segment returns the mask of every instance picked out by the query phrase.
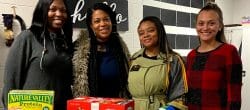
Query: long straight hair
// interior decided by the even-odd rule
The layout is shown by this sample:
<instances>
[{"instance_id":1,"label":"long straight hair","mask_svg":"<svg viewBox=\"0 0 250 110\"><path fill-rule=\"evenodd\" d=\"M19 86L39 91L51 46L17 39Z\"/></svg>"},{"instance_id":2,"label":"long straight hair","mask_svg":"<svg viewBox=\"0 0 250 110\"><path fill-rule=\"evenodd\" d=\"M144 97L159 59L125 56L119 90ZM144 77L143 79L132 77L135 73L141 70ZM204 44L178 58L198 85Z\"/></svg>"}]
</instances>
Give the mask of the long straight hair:
<instances>
[{"instance_id":1,"label":"long straight hair","mask_svg":"<svg viewBox=\"0 0 250 110\"><path fill-rule=\"evenodd\" d=\"M109 18L110 16L112 27L112 31L107 42L105 43L109 45L109 48L112 54L116 59L118 61L120 74L120 83L121 87L120 90L126 88L127 84L128 72L128 68L129 66L127 56L126 58L127 53L125 53L124 48L125 45L123 45L118 32L117 31L116 13L107 5L103 3L95 3L92 7L87 10L87 14L86 21L88 31L90 39L91 39L90 42L91 46L90 51L89 66L88 71L89 79L90 95L95 96L97 91L98 91L97 81L95 80L98 80L98 76L96 68L97 63L96 59L97 55L97 48L98 42L96 38L96 36L91 27L92 23L92 18L93 12L97 10L101 10L108 14Z\"/></svg>"},{"instance_id":2,"label":"long straight hair","mask_svg":"<svg viewBox=\"0 0 250 110\"><path fill-rule=\"evenodd\" d=\"M48 13L51 3L52 5L53 0L39 0L34 10L33 15L32 21L30 29L31 31L40 42L41 43L42 43L44 36L44 34L47 30L48 32ZM70 14L68 7L66 3L66 0L63 0L64 3L66 8L67 14L67 18L62 28L62 32L63 30L65 37L66 35L66 42L67 42L69 47L71 48L73 47L72 40L72 32L73 34L72 22Z\"/></svg>"}]
</instances>

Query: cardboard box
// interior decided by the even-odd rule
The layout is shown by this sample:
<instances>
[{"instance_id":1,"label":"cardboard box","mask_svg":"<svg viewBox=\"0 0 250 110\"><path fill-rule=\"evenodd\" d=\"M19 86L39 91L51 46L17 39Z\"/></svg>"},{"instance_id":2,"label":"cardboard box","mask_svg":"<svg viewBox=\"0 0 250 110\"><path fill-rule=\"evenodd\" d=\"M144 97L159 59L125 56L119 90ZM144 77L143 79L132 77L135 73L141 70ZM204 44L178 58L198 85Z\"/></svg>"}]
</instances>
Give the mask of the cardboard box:
<instances>
[{"instance_id":1,"label":"cardboard box","mask_svg":"<svg viewBox=\"0 0 250 110\"><path fill-rule=\"evenodd\" d=\"M118 98L107 98L95 97L91 97L83 96L85 97L81 97L73 99L67 101L67 110L134 110L134 102L135 101L126 99Z\"/></svg>"},{"instance_id":2,"label":"cardboard box","mask_svg":"<svg viewBox=\"0 0 250 110\"><path fill-rule=\"evenodd\" d=\"M53 110L54 96L54 91L42 90L11 90L8 94L8 110Z\"/></svg>"}]
</instances>

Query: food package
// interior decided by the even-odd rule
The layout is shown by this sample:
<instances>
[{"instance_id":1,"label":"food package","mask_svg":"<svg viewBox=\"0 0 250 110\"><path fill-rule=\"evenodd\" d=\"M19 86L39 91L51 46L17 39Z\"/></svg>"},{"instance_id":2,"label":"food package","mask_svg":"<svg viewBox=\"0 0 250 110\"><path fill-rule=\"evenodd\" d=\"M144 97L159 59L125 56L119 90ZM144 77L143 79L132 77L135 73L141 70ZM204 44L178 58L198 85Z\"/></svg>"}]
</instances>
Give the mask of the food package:
<instances>
[{"instance_id":1,"label":"food package","mask_svg":"<svg viewBox=\"0 0 250 110\"><path fill-rule=\"evenodd\" d=\"M134 101L130 99L116 98L109 98L93 97L83 96L85 97L80 97L72 99L67 101L67 110L134 110Z\"/></svg>"},{"instance_id":2,"label":"food package","mask_svg":"<svg viewBox=\"0 0 250 110\"><path fill-rule=\"evenodd\" d=\"M8 110L53 110L54 95L54 91L44 90L11 90L8 94Z\"/></svg>"}]
</instances>

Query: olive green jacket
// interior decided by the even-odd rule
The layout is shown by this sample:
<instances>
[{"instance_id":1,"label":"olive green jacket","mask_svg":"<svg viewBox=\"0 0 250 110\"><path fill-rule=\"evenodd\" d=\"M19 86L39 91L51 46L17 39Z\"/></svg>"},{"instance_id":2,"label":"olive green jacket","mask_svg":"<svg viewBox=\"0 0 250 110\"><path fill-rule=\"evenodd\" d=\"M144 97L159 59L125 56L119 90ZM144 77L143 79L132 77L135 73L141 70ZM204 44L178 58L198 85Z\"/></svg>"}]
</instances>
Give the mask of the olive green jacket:
<instances>
[{"instance_id":1,"label":"olive green jacket","mask_svg":"<svg viewBox=\"0 0 250 110\"><path fill-rule=\"evenodd\" d=\"M132 96L135 101L135 110L159 110L157 109L163 106L171 105L182 110L184 110L188 108L183 104L184 102L184 96L186 92L187 94L187 84L185 68L184 64L181 58L178 54L172 54L168 56L171 56L167 59L165 54L161 53L158 55L156 60L153 60L148 58L144 58L143 55L144 49L142 49L136 53L132 56L130 69L128 81L129 83L129 90Z\"/></svg>"}]
</instances>

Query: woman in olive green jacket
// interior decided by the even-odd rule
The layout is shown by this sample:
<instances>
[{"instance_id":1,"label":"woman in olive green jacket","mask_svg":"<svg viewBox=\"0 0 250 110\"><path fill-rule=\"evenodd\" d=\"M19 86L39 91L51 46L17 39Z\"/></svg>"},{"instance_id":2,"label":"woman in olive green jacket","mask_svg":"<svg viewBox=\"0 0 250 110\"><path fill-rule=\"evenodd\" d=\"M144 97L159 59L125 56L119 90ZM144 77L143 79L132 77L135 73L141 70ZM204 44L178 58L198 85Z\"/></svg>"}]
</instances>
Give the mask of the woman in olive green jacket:
<instances>
[{"instance_id":1,"label":"woman in olive green jacket","mask_svg":"<svg viewBox=\"0 0 250 110\"><path fill-rule=\"evenodd\" d=\"M132 96L135 101L135 110L157 110L161 107L170 108L178 110L184 110L188 108L184 105L184 96L187 91L187 85L185 67L182 58L175 52L170 48L167 39L166 33L162 23L157 17L150 16L144 18L140 23L138 27L138 31L140 42L143 48L134 54L131 59L131 63L128 80L129 84L129 90Z\"/></svg>"}]
</instances>

